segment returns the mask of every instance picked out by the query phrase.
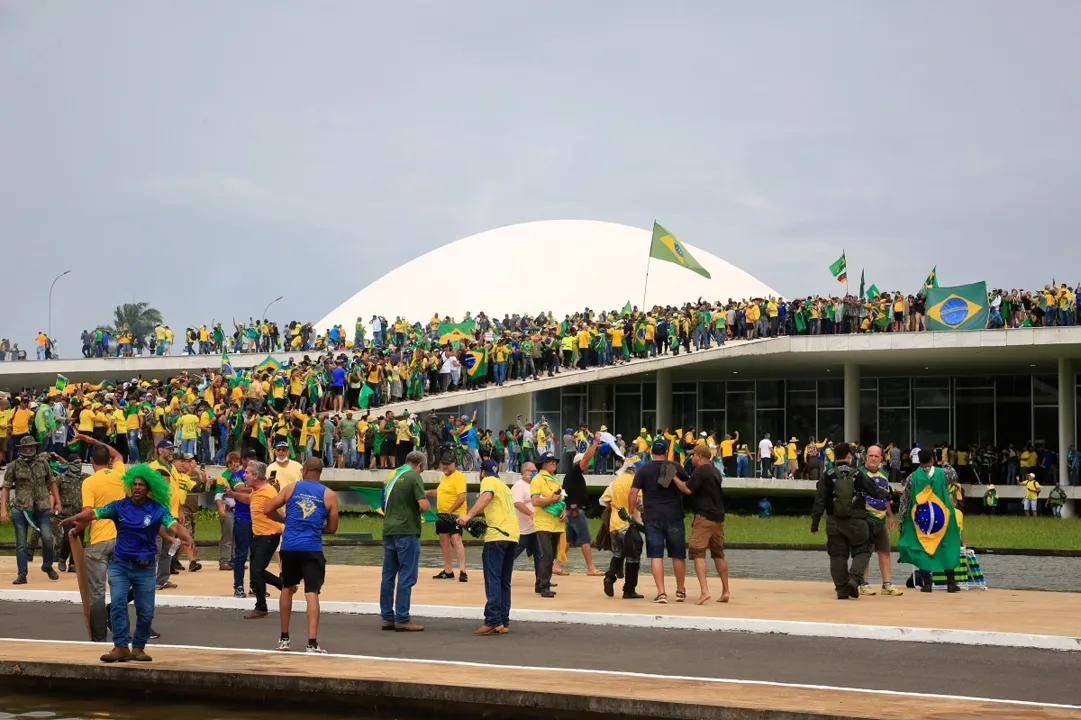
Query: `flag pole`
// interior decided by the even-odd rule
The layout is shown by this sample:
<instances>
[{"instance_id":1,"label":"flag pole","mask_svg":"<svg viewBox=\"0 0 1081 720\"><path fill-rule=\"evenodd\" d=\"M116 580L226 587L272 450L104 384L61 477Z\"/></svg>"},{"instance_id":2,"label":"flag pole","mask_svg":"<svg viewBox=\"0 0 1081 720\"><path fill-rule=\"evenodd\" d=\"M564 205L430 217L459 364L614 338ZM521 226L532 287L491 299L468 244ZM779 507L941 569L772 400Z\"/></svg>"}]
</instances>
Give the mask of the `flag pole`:
<instances>
[{"instance_id":1,"label":"flag pole","mask_svg":"<svg viewBox=\"0 0 1081 720\"><path fill-rule=\"evenodd\" d=\"M647 310L646 305L646 300L648 285L649 270L652 257L652 234L651 237L651 243L647 253L647 265L644 283L642 308L641 309L644 314ZM655 232L656 226L656 221L654 221L653 232Z\"/></svg>"},{"instance_id":2,"label":"flag pole","mask_svg":"<svg viewBox=\"0 0 1081 720\"><path fill-rule=\"evenodd\" d=\"M850 295L848 279L847 266L847 259L845 251L843 247L842 251L842 255L845 259L845 275L846 293L846 297Z\"/></svg>"}]
</instances>

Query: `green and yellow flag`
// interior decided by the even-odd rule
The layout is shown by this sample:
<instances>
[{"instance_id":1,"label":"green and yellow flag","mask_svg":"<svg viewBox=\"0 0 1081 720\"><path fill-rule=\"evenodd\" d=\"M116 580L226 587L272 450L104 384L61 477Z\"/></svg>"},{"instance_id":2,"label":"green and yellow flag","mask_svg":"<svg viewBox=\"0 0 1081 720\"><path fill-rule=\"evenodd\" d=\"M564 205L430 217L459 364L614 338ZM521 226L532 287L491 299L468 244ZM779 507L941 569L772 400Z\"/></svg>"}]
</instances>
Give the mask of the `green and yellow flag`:
<instances>
[{"instance_id":1,"label":"green and yellow flag","mask_svg":"<svg viewBox=\"0 0 1081 720\"><path fill-rule=\"evenodd\" d=\"M843 283L847 282L847 266L846 255L842 251L842 255L833 263L829 267L830 272L839 282Z\"/></svg>"},{"instance_id":2,"label":"green and yellow flag","mask_svg":"<svg viewBox=\"0 0 1081 720\"><path fill-rule=\"evenodd\" d=\"M478 350L471 350L466 353L464 358L467 371L468 377L473 378L480 378L486 376L487 372L487 355L485 350L482 349Z\"/></svg>"},{"instance_id":3,"label":"green and yellow flag","mask_svg":"<svg viewBox=\"0 0 1081 720\"><path fill-rule=\"evenodd\" d=\"M964 330L981 330L986 328L989 311L988 299L985 281L967 285L947 287L935 287L927 289L926 305L927 309L925 317L928 330L937 331Z\"/></svg>"},{"instance_id":4,"label":"green and yellow flag","mask_svg":"<svg viewBox=\"0 0 1081 720\"><path fill-rule=\"evenodd\" d=\"M439 336L439 344L444 345L451 342L456 347L462 340L473 340L475 329L475 321L471 319L461 323L441 323L438 328Z\"/></svg>"},{"instance_id":5,"label":"green and yellow flag","mask_svg":"<svg viewBox=\"0 0 1081 720\"><path fill-rule=\"evenodd\" d=\"M271 372L271 371L275 372L281 369L281 364L270 355L269 355L255 367L255 371L260 373Z\"/></svg>"},{"instance_id":6,"label":"green and yellow flag","mask_svg":"<svg viewBox=\"0 0 1081 720\"><path fill-rule=\"evenodd\" d=\"M912 498L907 516L902 518L899 540L900 562L913 565L921 570L942 572L952 570L957 566L960 556L960 533L953 507L949 498L947 482L943 470L933 466L928 469L918 468L912 473L909 488Z\"/></svg>"},{"instance_id":7,"label":"green and yellow flag","mask_svg":"<svg viewBox=\"0 0 1081 720\"><path fill-rule=\"evenodd\" d=\"M931 288L938 288L939 286L937 275L937 266L935 266L930 272L923 286L923 291Z\"/></svg>"},{"instance_id":8,"label":"green and yellow flag","mask_svg":"<svg viewBox=\"0 0 1081 720\"><path fill-rule=\"evenodd\" d=\"M712 277L710 273L694 259L685 246L673 235L655 221L649 255L652 258L669 262L682 266L708 279Z\"/></svg>"},{"instance_id":9,"label":"green and yellow flag","mask_svg":"<svg viewBox=\"0 0 1081 720\"><path fill-rule=\"evenodd\" d=\"M631 314L632 310L632 305L629 300L622 309L621 314L622 317L625 317Z\"/></svg>"}]
</instances>

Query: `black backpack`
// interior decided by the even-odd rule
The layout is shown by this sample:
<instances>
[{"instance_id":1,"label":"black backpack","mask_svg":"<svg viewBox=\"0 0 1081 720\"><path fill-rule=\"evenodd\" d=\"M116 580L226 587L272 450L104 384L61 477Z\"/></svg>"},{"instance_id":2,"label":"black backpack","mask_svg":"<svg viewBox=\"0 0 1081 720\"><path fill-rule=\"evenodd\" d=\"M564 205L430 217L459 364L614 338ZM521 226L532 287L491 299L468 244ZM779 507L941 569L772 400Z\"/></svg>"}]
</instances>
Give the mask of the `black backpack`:
<instances>
[{"instance_id":1,"label":"black backpack","mask_svg":"<svg viewBox=\"0 0 1081 720\"><path fill-rule=\"evenodd\" d=\"M844 519L852 517L853 510L858 493L856 486L856 482L859 470L850 465L835 465L834 470L836 479L834 484L833 511L834 517Z\"/></svg>"}]
</instances>

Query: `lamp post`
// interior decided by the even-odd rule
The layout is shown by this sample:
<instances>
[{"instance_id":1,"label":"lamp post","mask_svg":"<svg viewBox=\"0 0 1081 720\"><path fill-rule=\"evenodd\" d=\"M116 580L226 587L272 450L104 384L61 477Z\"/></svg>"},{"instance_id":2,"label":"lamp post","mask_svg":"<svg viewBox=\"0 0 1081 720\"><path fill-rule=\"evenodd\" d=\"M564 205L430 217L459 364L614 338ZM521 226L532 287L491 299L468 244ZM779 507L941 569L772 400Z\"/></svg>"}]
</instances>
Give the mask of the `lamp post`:
<instances>
[{"instance_id":1,"label":"lamp post","mask_svg":"<svg viewBox=\"0 0 1081 720\"><path fill-rule=\"evenodd\" d=\"M266 319L267 312L270 306L283 299L283 296L279 296L273 300L268 303L263 312L258 319L261 321Z\"/></svg>"},{"instance_id":2,"label":"lamp post","mask_svg":"<svg viewBox=\"0 0 1081 720\"><path fill-rule=\"evenodd\" d=\"M53 289L57 281L64 276L72 272L71 270L67 270L55 277L50 286L48 301L48 317L47 334L50 340L52 340L51 325L51 302Z\"/></svg>"}]
</instances>

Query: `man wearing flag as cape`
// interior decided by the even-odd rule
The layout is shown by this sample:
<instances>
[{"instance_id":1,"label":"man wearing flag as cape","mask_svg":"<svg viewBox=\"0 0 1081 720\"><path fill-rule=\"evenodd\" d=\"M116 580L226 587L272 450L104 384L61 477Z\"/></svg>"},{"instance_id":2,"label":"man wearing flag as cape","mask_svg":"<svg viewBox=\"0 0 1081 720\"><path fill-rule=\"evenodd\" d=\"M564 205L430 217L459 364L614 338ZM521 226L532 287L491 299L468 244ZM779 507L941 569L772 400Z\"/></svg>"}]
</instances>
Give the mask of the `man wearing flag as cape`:
<instances>
[{"instance_id":1,"label":"man wearing flag as cape","mask_svg":"<svg viewBox=\"0 0 1081 720\"><path fill-rule=\"evenodd\" d=\"M953 593L961 590L955 580L954 571L960 560L960 532L944 472L933 464L933 453L924 447L918 452L919 467L906 480L901 494L900 513L902 524L899 542L900 562L914 565L920 572L923 592L932 592L932 572L944 573L947 581L947 591Z\"/></svg>"},{"instance_id":2,"label":"man wearing flag as cape","mask_svg":"<svg viewBox=\"0 0 1081 720\"><path fill-rule=\"evenodd\" d=\"M414 449L406 455L404 464L392 473L384 483L382 505L384 517L383 536L384 555L380 593L380 607L383 631L415 632L424 630L423 626L413 622L410 615L411 591L418 578L420 550L421 514L430 510L430 504L426 497L422 476L426 458L424 453Z\"/></svg>"}]
</instances>

